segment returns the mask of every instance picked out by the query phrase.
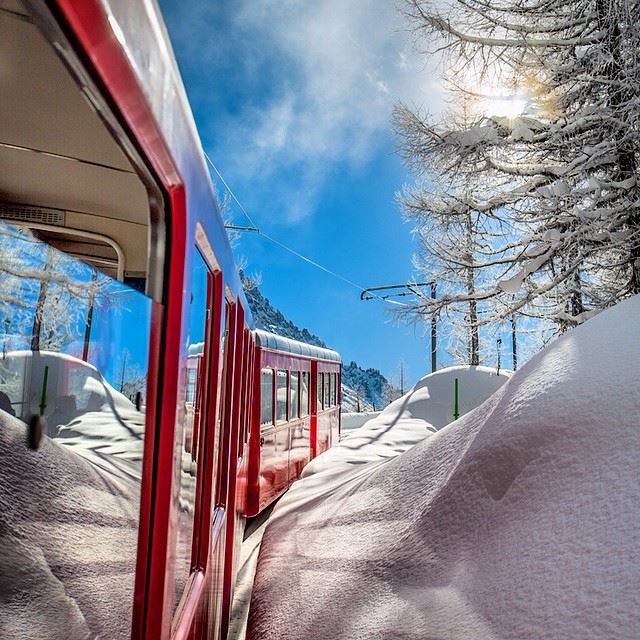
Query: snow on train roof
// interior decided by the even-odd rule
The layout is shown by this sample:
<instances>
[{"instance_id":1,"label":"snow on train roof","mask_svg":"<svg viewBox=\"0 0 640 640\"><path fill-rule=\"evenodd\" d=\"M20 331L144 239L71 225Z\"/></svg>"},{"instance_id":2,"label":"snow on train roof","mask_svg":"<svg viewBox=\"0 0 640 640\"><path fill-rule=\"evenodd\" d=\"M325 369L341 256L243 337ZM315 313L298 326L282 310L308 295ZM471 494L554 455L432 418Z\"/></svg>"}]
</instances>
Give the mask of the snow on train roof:
<instances>
[{"instance_id":1,"label":"snow on train roof","mask_svg":"<svg viewBox=\"0 0 640 640\"><path fill-rule=\"evenodd\" d=\"M253 333L256 343L260 347L324 360L336 362L341 362L341 356L335 351L301 342L262 330L256 329Z\"/></svg>"}]
</instances>

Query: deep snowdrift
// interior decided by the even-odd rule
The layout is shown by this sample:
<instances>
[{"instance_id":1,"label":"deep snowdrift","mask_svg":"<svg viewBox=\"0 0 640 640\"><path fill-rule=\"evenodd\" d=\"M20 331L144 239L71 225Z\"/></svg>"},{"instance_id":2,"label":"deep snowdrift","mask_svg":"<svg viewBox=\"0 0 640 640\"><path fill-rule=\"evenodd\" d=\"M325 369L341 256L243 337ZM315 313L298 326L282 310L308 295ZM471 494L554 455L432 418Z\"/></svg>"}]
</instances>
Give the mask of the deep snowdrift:
<instances>
[{"instance_id":1,"label":"deep snowdrift","mask_svg":"<svg viewBox=\"0 0 640 640\"><path fill-rule=\"evenodd\" d=\"M44 640L102 638L113 640L129 637L137 540L138 506L138 483L130 479L103 472L57 440L44 436L40 450L32 451L26 447L25 425L17 419L0 410L0 459L2 480L0 484L0 638Z\"/></svg>"},{"instance_id":2,"label":"deep snowdrift","mask_svg":"<svg viewBox=\"0 0 640 640\"><path fill-rule=\"evenodd\" d=\"M640 350L640 297L635 297L600 315L548 346L480 407L395 458L365 460L358 470L338 461L344 474L332 473L331 463L299 482L275 509L260 552L249 623L249 638L375 638L483 640L488 639L610 640L640 638L640 387L636 382ZM419 421L413 412L397 421L391 431Z\"/></svg>"}]
</instances>

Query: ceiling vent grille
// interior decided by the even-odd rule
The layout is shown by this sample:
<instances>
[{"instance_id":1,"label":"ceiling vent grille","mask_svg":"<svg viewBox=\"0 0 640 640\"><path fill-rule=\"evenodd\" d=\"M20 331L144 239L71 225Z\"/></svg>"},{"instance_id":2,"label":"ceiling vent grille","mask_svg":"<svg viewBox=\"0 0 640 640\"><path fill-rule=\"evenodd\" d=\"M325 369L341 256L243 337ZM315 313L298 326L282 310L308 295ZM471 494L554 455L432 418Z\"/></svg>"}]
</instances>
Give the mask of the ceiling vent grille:
<instances>
[{"instance_id":1,"label":"ceiling vent grille","mask_svg":"<svg viewBox=\"0 0 640 640\"><path fill-rule=\"evenodd\" d=\"M19 223L23 223L27 226L31 223L37 223L58 226L65 226L65 213L63 210L36 206L0 202L0 219L11 220Z\"/></svg>"}]
</instances>

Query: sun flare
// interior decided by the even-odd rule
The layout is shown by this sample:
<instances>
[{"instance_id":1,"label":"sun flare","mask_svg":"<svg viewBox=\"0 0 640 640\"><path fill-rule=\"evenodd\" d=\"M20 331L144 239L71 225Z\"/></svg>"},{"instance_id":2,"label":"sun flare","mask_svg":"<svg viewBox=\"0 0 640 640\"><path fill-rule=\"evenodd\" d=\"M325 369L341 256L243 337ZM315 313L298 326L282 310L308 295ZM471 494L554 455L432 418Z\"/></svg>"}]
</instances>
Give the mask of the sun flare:
<instances>
[{"instance_id":1,"label":"sun flare","mask_svg":"<svg viewBox=\"0 0 640 640\"><path fill-rule=\"evenodd\" d=\"M484 114L491 117L491 116L511 118L517 118L523 114L527 105L527 101L523 95L513 95L511 96L502 96L492 97L484 99L481 108Z\"/></svg>"}]
</instances>

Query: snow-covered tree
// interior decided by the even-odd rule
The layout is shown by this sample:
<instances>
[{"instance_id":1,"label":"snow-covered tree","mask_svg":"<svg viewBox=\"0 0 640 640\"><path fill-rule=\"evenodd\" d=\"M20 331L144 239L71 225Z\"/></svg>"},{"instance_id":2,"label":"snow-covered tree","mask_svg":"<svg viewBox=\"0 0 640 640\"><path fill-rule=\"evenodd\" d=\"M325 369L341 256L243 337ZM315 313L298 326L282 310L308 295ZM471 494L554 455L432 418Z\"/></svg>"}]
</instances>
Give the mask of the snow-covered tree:
<instances>
[{"instance_id":1,"label":"snow-covered tree","mask_svg":"<svg viewBox=\"0 0 640 640\"><path fill-rule=\"evenodd\" d=\"M447 215L461 216L470 211L486 217L493 240L480 239L481 254L460 266L476 270L494 269L493 276L471 291L460 280L460 291L444 294L436 303L417 299L415 311L428 314L466 302L491 303L491 312L478 322L505 321L516 311L530 317L552 318L561 330L631 294L640 292L640 186L637 181L640 81L638 64L640 4L629 0L497 0L452 0L448 3L407 0L404 6L418 45L428 42L443 51L452 111L472 113L472 118L444 120L405 105L397 106L395 118L403 158L416 174L416 186L403 197L403 204L420 208L425 217Z\"/></svg>"},{"instance_id":2,"label":"snow-covered tree","mask_svg":"<svg viewBox=\"0 0 640 640\"><path fill-rule=\"evenodd\" d=\"M97 300L98 294L108 286L109 278L98 274L92 268L38 240L33 234L9 225L0 225L3 250L0 261L0 329L3 333L4 349L25 348L34 350L47 349L59 350L62 346L75 340L82 340L87 320L89 306Z\"/></svg>"}]
</instances>

